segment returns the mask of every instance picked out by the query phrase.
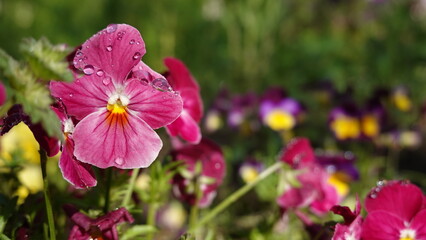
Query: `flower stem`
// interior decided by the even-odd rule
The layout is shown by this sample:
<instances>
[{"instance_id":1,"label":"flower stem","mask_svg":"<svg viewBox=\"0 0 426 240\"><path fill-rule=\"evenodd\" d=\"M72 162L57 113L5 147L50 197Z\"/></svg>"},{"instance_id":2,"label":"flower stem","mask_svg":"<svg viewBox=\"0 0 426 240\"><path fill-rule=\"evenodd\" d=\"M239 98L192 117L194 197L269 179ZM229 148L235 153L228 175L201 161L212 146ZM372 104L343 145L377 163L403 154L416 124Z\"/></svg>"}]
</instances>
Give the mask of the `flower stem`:
<instances>
[{"instance_id":1,"label":"flower stem","mask_svg":"<svg viewBox=\"0 0 426 240\"><path fill-rule=\"evenodd\" d=\"M40 162L42 174L43 182L43 190L46 208L47 219L48 223L49 233L49 239L54 240L56 240L56 234L54 220L52 207L51 202L49 196L48 188L47 169L46 171L47 157L46 152L40 148L39 152L40 156Z\"/></svg>"},{"instance_id":2,"label":"flower stem","mask_svg":"<svg viewBox=\"0 0 426 240\"><path fill-rule=\"evenodd\" d=\"M194 228L198 219L199 205L200 200L202 195L199 178L197 178L195 184L195 201L193 205L191 206L189 222L189 229L193 229L196 230Z\"/></svg>"},{"instance_id":3,"label":"flower stem","mask_svg":"<svg viewBox=\"0 0 426 240\"><path fill-rule=\"evenodd\" d=\"M225 209L249 191L260 182L267 177L279 169L283 166L283 162L277 162L265 170L253 181L246 184L242 187L229 196L218 205L214 208L206 215L199 220L197 224L190 229L190 231L193 231L198 228L202 226L208 222L215 217Z\"/></svg>"},{"instance_id":4,"label":"flower stem","mask_svg":"<svg viewBox=\"0 0 426 240\"><path fill-rule=\"evenodd\" d=\"M110 196L111 183L112 177L112 168L108 168L107 170L106 168L106 172L105 195L105 200L103 212L106 213L104 214L108 213L109 208Z\"/></svg>"},{"instance_id":5,"label":"flower stem","mask_svg":"<svg viewBox=\"0 0 426 240\"><path fill-rule=\"evenodd\" d=\"M147 216L147 225L151 226L156 227L156 214L159 206L157 203L153 202L149 205ZM153 239L154 235L154 233L151 233L147 235L147 239L149 240Z\"/></svg>"},{"instance_id":6,"label":"flower stem","mask_svg":"<svg viewBox=\"0 0 426 240\"><path fill-rule=\"evenodd\" d=\"M123 207L128 208L128 205L130 201L136 181L138 174L140 169L138 168L136 169L134 169L131 176L128 188L123 199L122 204Z\"/></svg>"}]
</instances>

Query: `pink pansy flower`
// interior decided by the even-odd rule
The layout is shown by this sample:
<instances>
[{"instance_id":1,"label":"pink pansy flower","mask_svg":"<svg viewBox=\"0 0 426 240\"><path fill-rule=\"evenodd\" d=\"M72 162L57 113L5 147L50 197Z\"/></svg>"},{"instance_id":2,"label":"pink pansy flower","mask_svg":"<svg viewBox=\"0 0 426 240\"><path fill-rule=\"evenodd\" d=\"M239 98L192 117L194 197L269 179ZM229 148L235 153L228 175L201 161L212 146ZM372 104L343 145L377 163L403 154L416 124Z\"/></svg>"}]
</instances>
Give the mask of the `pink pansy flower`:
<instances>
[{"instance_id":1,"label":"pink pansy flower","mask_svg":"<svg viewBox=\"0 0 426 240\"><path fill-rule=\"evenodd\" d=\"M73 63L75 67L82 70L84 75L71 83L51 82L50 87L53 96L62 100L67 110L68 114L81 121L74 127L73 138L75 144L74 155L79 161L94 165L100 168L116 167L123 169L147 167L154 161L162 147L162 141L153 129L157 129L174 121L179 115L182 109L182 101L179 95L170 88L164 78L141 62L141 58L145 53L145 45L139 32L133 27L123 24L111 24L105 29L96 34L84 43L76 53ZM132 69L140 67L145 74L143 80L131 73Z\"/></svg>"},{"instance_id":2,"label":"pink pansy flower","mask_svg":"<svg viewBox=\"0 0 426 240\"><path fill-rule=\"evenodd\" d=\"M342 216L344 219L344 223L340 223L336 224L334 234L332 240L358 240L361 238L361 234L362 216L360 215L361 211L361 207L360 202L357 196L355 208L353 212L346 206L341 206L337 205L332 207L331 211Z\"/></svg>"},{"instance_id":3,"label":"pink pansy flower","mask_svg":"<svg viewBox=\"0 0 426 240\"><path fill-rule=\"evenodd\" d=\"M199 207L206 207L210 205L216 195L216 190L222 182L226 172L226 167L222 151L216 144L206 139L202 139L198 145L188 145L185 147L173 152L173 161L183 161L184 166L180 170L178 174L173 179L173 192L176 197L193 205L196 203L196 185L198 184L202 193L198 202Z\"/></svg>"},{"instance_id":4,"label":"pink pansy flower","mask_svg":"<svg viewBox=\"0 0 426 240\"><path fill-rule=\"evenodd\" d=\"M135 220L125 208L120 208L110 212L103 216L93 219L85 215L77 210L74 206L70 205L65 205L64 208L65 211L71 220L75 225L71 228L70 234L68 238L70 240L85 240L89 239L108 240L119 240L117 229L116 228L119 223L127 222L131 223Z\"/></svg>"},{"instance_id":5,"label":"pink pansy flower","mask_svg":"<svg viewBox=\"0 0 426 240\"><path fill-rule=\"evenodd\" d=\"M363 240L422 240L426 239L426 210L423 204L424 196L420 188L406 181L379 181L378 186L372 189L365 201L365 206L368 213L362 226L362 233L361 235Z\"/></svg>"},{"instance_id":6,"label":"pink pansy flower","mask_svg":"<svg viewBox=\"0 0 426 240\"><path fill-rule=\"evenodd\" d=\"M164 63L167 67L169 71L164 74L173 89L179 92L183 101L183 109L181 115L172 123L166 126L167 132L172 136L179 136L183 139L193 144L197 144L201 139L201 132L198 124L201 119L203 112L203 106L198 85L194 78L183 63L177 59L168 57L164 59Z\"/></svg>"},{"instance_id":7,"label":"pink pansy flower","mask_svg":"<svg viewBox=\"0 0 426 240\"><path fill-rule=\"evenodd\" d=\"M89 164L80 161L73 155L74 149L74 141L72 136L74 129L74 124L71 118L68 117L63 107L59 105L52 108L59 118L62 124L62 130L64 134L64 141L62 145L62 153L59 160L59 166L61 170L63 177L69 182L77 188L84 188L96 186L97 182L94 173Z\"/></svg>"}]
</instances>

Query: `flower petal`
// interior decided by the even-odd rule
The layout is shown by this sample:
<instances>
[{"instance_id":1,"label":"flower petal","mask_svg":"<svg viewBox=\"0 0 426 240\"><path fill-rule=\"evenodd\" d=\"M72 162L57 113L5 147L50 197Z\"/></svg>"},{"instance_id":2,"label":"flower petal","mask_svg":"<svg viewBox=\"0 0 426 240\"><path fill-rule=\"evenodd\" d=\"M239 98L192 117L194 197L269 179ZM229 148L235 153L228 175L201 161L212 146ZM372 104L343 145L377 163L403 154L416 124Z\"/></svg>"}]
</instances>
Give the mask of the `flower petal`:
<instances>
[{"instance_id":1,"label":"flower petal","mask_svg":"<svg viewBox=\"0 0 426 240\"><path fill-rule=\"evenodd\" d=\"M416 239L426 239L426 209L423 209L416 215L411 223L411 225L410 227L416 231Z\"/></svg>"},{"instance_id":2,"label":"flower petal","mask_svg":"<svg viewBox=\"0 0 426 240\"><path fill-rule=\"evenodd\" d=\"M152 85L144 83L136 79L131 79L126 82L125 92L129 98L129 102L128 108L133 111L144 121L152 128L155 129L162 127L174 121L182 112L182 99L178 93L171 91L163 91L155 89Z\"/></svg>"},{"instance_id":3,"label":"flower petal","mask_svg":"<svg viewBox=\"0 0 426 240\"><path fill-rule=\"evenodd\" d=\"M53 97L60 98L66 107L68 114L74 116L80 120L90 114L99 110L99 108L106 108L109 97L115 90L115 86L111 82L110 77L106 75L100 76L95 75L85 76L71 83L57 82L52 81L50 84L50 90Z\"/></svg>"},{"instance_id":4,"label":"flower petal","mask_svg":"<svg viewBox=\"0 0 426 240\"><path fill-rule=\"evenodd\" d=\"M131 26L124 24L111 24L106 29L102 30L93 36L83 44L80 51L77 51L73 62L75 67L83 70L88 69L90 74L101 70L110 75L115 83L123 83L132 68L140 62L142 57L146 53L145 44L138 30Z\"/></svg>"},{"instance_id":5,"label":"flower petal","mask_svg":"<svg viewBox=\"0 0 426 240\"><path fill-rule=\"evenodd\" d=\"M198 123L201 119L203 112L203 104L198 90L196 91L190 88L186 88L178 91L183 101L183 107L194 120Z\"/></svg>"},{"instance_id":6,"label":"flower petal","mask_svg":"<svg viewBox=\"0 0 426 240\"><path fill-rule=\"evenodd\" d=\"M370 194L365 201L365 205L367 212L382 210L393 213L408 222L410 222L416 213L421 209L423 202L423 196L422 192L418 187L413 184L408 183L400 181L391 181L381 187L374 188Z\"/></svg>"},{"instance_id":7,"label":"flower petal","mask_svg":"<svg viewBox=\"0 0 426 240\"><path fill-rule=\"evenodd\" d=\"M96 186L97 182L95 175L89 164L83 163L79 161L75 158L73 154L74 150L74 143L71 138L67 137L64 144L62 151L63 151L59 160L59 166L63 175L64 179L65 179L77 188L84 188Z\"/></svg>"},{"instance_id":8,"label":"flower petal","mask_svg":"<svg viewBox=\"0 0 426 240\"><path fill-rule=\"evenodd\" d=\"M164 63L167 67L169 70L169 74L167 77L167 79L175 90L180 90L186 88L190 88L194 90L198 91L199 87L196 81L182 61L179 60L175 58L169 57L168 57L164 59Z\"/></svg>"},{"instance_id":9,"label":"flower petal","mask_svg":"<svg viewBox=\"0 0 426 240\"><path fill-rule=\"evenodd\" d=\"M7 95L6 90L3 84L1 82L0 84L0 106L4 104L7 98Z\"/></svg>"},{"instance_id":10,"label":"flower petal","mask_svg":"<svg viewBox=\"0 0 426 240\"><path fill-rule=\"evenodd\" d=\"M315 159L314 152L312 148L308 139L304 138L295 138L288 144L281 157L280 156L280 160L289 164L295 168L311 163L316 160Z\"/></svg>"},{"instance_id":11,"label":"flower petal","mask_svg":"<svg viewBox=\"0 0 426 240\"><path fill-rule=\"evenodd\" d=\"M385 211L379 210L368 214L362 226L362 231L361 235L363 240L398 240L400 235L400 231L404 229L404 223L402 219L395 215Z\"/></svg>"},{"instance_id":12,"label":"flower petal","mask_svg":"<svg viewBox=\"0 0 426 240\"><path fill-rule=\"evenodd\" d=\"M100 168L107 168L112 166L123 169L147 167L154 161L162 147L162 141L152 128L140 118L129 112L118 114L113 114L105 110L102 110L91 114L84 118L76 127L73 135L75 142L75 149L74 154L79 160L96 166Z\"/></svg>"},{"instance_id":13,"label":"flower petal","mask_svg":"<svg viewBox=\"0 0 426 240\"><path fill-rule=\"evenodd\" d=\"M178 136L178 135L183 139L193 144L196 144L200 142L201 138L201 132L199 127L197 123L186 111L182 111L182 114L172 123L166 126L166 128L168 132L171 136Z\"/></svg>"}]
</instances>

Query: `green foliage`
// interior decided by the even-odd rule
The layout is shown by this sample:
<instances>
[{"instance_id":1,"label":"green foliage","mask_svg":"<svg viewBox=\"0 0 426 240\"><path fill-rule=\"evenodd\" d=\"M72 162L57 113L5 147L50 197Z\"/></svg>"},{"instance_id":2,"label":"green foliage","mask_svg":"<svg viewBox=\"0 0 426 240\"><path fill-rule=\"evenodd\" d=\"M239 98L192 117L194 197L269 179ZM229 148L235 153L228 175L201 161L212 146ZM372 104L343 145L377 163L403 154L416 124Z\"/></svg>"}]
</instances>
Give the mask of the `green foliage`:
<instances>
[{"instance_id":1,"label":"green foliage","mask_svg":"<svg viewBox=\"0 0 426 240\"><path fill-rule=\"evenodd\" d=\"M49 135L62 139L62 134L59 120L50 107L53 102L46 85L51 80L55 80L59 81L63 80L68 81L72 81L72 76L68 69L65 60L67 49L62 45L51 45L45 38L38 41L32 39L27 39L22 43L21 50L26 57L26 62L19 62L7 54L4 50L0 49L0 78L4 80L10 91L8 91L8 101L4 107L2 107L1 114L4 114L12 104L21 104L25 112L31 117L32 123L41 123L43 127Z\"/></svg>"}]
</instances>

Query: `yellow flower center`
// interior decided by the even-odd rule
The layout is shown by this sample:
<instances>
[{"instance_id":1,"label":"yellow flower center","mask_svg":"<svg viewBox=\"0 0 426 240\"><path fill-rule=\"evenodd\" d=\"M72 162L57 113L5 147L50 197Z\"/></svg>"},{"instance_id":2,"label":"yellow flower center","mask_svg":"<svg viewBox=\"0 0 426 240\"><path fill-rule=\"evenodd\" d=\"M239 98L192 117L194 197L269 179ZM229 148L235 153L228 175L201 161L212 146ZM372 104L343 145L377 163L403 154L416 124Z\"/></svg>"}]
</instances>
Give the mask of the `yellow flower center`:
<instances>
[{"instance_id":1,"label":"yellow flower center","mask_svg":"<svg viewBox=\"0 0 426 240\"><path fill-rule=\"evenodd\" d=\"M340 117L334 120L331 124L331 128L335 134L338 139L342 140L356 138L360 135L360 123L358 119L356 118L348 117L344 116L346 117Z\"/></svg>"},{"instance_id":2,"label":"yellow flower center","mask_svg":"<svg viewBox=\"0 0 426 240\"><path fill-rule=\"evenodd\" d=\"M244 181L244 182L248 183L253 181L258 177L259 173L256 169L252 167L246 166L247 167L243 167L241 172L241 176Z\"/></svg>"},{"instance_id":3,"label":"yellow flower center","mask_svg":"<svg viewBox=\"0 0 426 240\"><path fill-rule=\"evenodd\" d=\"M402 111L406 111L410 110L412 105L411 101L408 97L408 96L402 93L395 93L393 97L393 100L395 105L398 109Z\"/></svg>"},{"instance_id":4,"label":"yellow flower center","mask_svg":"<svg viewBox=\"0 0 426 240\"><path fill-rule=\"evenodd\" d=\"M126 107L121 105L120 103L115 103L113 104L109 104L108 103L107 108L111 113L116 114L121 114L126 112Z\"/></svg>"},{"instance_id":5,"label":"yellow flower center","mask_svg":"<svg viewBox=\"0 0 426 240\"><path fill-rule=\"evenodd\" d=\"M286 112L279 109L275 110L274 110L267 114L266 118L265 119L265 124L271 128L272 129L277 131L284 130L289 130L293 128L296 123L296 121L294 117L290 114Z\"/></svg>"},{"instance_id":6,"label":"yellow flower center","mask_svg":"<svg viewBox=\"0 0 426 240\"><path fill-rule=\"evenodd\" d=\"M366 115L365 117L364 115L361 121L362 128L362 132L368 137L374 137L378 135L380 130L380 127L378 121L376 117L372 115Z\"/></svg>"},{"instance_id":7,"label":"yellow flower center","mask_svg":"<svg viewBox=\"0 0 426 240\"><path fill-rule=\"evenodd\" d=\"M328 179L328 183L334 187L339 195L341 196L345 196L348 194L349 190L349 185L343 180L349 178L345 176L345 174L336 172L338 173L336 173L332 174Z\"/></svg>"}]
</instances>

